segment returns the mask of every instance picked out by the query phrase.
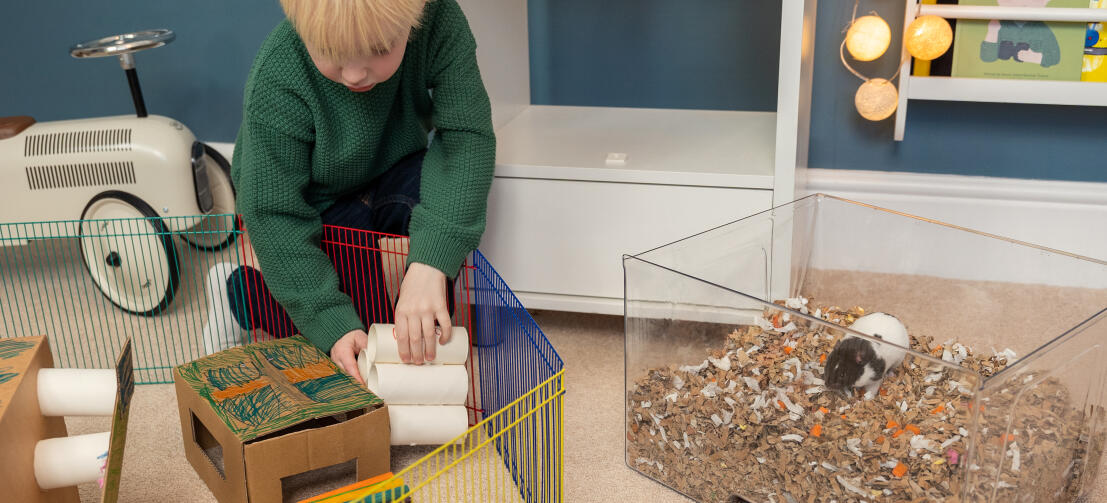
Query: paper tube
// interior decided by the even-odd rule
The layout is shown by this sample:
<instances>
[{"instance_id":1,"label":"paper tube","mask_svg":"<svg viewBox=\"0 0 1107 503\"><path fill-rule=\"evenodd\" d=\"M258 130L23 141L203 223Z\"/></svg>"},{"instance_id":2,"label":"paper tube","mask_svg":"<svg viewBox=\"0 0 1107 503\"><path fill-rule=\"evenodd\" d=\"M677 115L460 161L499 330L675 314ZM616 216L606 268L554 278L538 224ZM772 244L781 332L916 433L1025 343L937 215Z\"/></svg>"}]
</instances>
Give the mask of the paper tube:
<instances>
[{"instance_id":1,"label":"paper tube","mask_svg":"<svg viewBox=\"0 0 1107 503\"><path fill-rule=\"evenodd\" d=\"M109 416L113 414L116 395L117 380L115 371L110 369L41 369L38 373L38 398L40 411L43 416Z\"/></svg>"},{"instance_id":2,"label":"paper tube","mask_svg":"<svg viewBox=\"0 0 1107 503\"><path fill-rule=\"evenodd\" d=\"M391 434L391 445L440 445L453 441L468 429L468 417L465 406L419 405L388 405Z\"/></svg>"},{"instance_id":3,"label":"paper tube","mask_svg":"<svg viewBox=\"0 0 1107 503\"><path fill-rule=\"evenodd\" d=\"M399 355L394 334L394 324L373 324L368 331L368 345L365 352L370 363L403 363ZM470 351L468 334L464 327L453 327L451 331L451 339L446 345L437 345L436 356L433 363L440 364L463 364L467 361Z\"/></svg>"},{"instance_id":4,"label":"paper tube","mask_svg":"<svg viewBox=\"0 0 1107 503\"><path fill-rule=\"evenodd\" d=\"M468 375L463 365L424 365L388 364L376 363L368 372L365 379L368 389L390 405L464 405L468 389Z\"/></svg>"},{"instance_id":5,"label":"paper tube","mask_svg":"<svg viewBox=\"0 0 1107 503\"><path fill-rule=\"evenodd\" d=\"M101 476L101 468L107 460L99 456L106 454L109 448L110 432L55 438L38 441L35 447L34 460L34 472L39 487L44 490L73 486L83 483L95 481Z\"/></svg>"}]
</instances>

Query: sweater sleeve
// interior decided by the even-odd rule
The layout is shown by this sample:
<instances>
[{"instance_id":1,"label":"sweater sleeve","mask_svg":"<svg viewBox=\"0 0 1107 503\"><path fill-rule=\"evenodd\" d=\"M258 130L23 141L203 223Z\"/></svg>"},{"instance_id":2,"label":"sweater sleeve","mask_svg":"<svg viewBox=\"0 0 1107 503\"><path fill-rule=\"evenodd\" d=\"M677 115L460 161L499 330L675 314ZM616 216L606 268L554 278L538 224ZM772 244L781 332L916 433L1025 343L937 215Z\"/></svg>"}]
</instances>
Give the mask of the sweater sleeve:
<instances>
[{"instance_id":1,"label":"sweater sleeve","mask_svg":"<svg viewBox=\"0 0 1107 503\"><path fill-rule=\"evenodd\" d=\"M494 171L495 139L492 126L490 102L479 73L475 52L476 44L462 12L455 2L442 1L431 25L428 53L428 86L432 91L432 117L434 137L425 156L421 175L420 202L413 210L409 228L411 239L410 262L420 262L434 267L453 278L468 254L477 247L485 227L487 202Z\"/></svg>"},{"instance_id":2,"label":"sweater sleeve","mask_svg":"<svg viewBox=\"0 0 1107 503\"><path fill-rule=\"evenodd\" d=\"M1042 60L1040 64L1043 67L1048 67L1056 65L1061 62L1061 51L1058 40L1053 32L1046 23L1041 23L1040 27L1035 25L1032 29L1036 39L1032 41L1032 46L1036 45L1038 52L1042 52Z\"/></svg>"},{"instance_id":3,"label":"sweater sleeve","mask_svg":"<svg viewBox=\"0 0 1107 503\"><path fill-rule=\"evenodd\" d=\"M253 114L248 107L237 139L233 173L237 191L237 206L257 255L266 283L274 297L288 313L303 335L326 353L342 335L352 330L365 328L348 296L339 291L339 281L332 263L319 246L322 230L321 215L306 201L305 192L310 182L312 147L311 124L286 103L294 100L284 99L281 107L269 102L255 90L252 104L258 106Z\"/></svg>"}]
</instances>

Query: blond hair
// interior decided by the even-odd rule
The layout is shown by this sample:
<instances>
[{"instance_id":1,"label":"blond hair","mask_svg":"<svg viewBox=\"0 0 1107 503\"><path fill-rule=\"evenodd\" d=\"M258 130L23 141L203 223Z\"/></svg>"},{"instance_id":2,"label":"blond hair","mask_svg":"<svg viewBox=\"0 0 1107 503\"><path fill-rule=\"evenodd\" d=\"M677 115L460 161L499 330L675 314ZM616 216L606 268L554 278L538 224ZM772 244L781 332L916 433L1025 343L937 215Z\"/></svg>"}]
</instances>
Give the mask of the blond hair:
<instances>
[{"instance_id":1,"label":"blond hair","mask_svg":"<svg viewBox=\"0 0 1107 503\"><path fill-rule=\"evenodd\" d=\"M304 42L320 55L329 59L340 61L387 52L405 34L418 26L426 0L279 0L285 13Z\"/></svg>"}]
</instances>

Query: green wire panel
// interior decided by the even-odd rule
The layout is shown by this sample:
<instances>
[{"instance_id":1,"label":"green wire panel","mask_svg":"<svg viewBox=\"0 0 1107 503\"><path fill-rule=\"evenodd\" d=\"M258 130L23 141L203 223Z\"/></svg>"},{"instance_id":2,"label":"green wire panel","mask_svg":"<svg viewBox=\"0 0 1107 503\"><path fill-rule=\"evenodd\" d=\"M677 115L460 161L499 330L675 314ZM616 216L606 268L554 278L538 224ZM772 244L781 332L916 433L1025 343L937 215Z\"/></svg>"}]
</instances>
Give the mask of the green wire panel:
<instances>
[{"instance_id":1,"label":"green wire panel","mask_svg":"<svg viewBox=\"0 0 1107 503\"><path fill-rule=\"evenodd\" d=\"M0 224L0 337L47 335L56 366L70 368L110 368L126 337L133 339L136 383L172 383L172 368L205 355L202 333L209 312L207 272L218 262L243 263L243 239L234 214L195 217L129 218Z\"/></svg>"}]
</instances>

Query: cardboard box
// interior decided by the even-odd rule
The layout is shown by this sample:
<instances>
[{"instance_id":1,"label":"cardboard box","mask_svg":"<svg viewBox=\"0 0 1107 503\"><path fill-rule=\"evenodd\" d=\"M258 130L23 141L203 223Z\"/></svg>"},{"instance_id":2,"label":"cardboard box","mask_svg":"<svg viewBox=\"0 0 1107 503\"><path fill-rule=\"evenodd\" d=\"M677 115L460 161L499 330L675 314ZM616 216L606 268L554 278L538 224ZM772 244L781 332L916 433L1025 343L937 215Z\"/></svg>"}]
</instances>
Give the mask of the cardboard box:
<instances>
[{"instance_id":1,"label":"cardboard box","mask_svg":"<svg viewBox=\"0 0 1107 503\"><path fill-rule=\"evenodd\" d=\"M39 410L37 388L37 374L39 369L54 367L48 343L44 336L13 338L0 338L0 447L0 484L5 501L34 502L80 502L77 487L60 488L45 492L38 489L34 472L34 457L35 445L39 440L67 436L64 417L43 417Z\"/></svg>"},{"instance_id":2,"label":"cardboard box","mask_svg":"<svg viewBox=\"0 0 1107 503\"><path fill-rule=\"evenodd\" d=\"M390 470L390 432L387 412L381 400L340 370L328 357L300 336L234 348L179 366L174 372L184 446L187 459L220 502L278 502L282 500L282 479L309 471L354 461L359 481Z\"/></svg>"}]
</instances>

